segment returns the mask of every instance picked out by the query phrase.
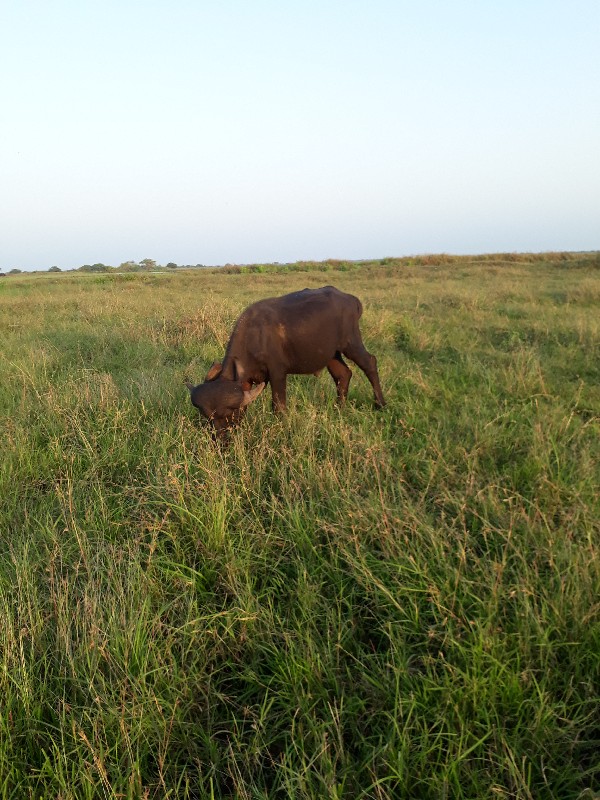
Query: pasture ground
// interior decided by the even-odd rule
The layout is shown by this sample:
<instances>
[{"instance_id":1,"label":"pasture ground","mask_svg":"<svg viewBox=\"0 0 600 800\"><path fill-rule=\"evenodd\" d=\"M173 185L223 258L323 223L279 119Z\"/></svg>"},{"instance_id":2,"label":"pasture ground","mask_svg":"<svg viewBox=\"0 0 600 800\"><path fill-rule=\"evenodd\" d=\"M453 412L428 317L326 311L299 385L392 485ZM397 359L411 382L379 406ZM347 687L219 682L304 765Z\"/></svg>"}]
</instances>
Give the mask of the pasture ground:
<instances>
[{"instance_id":1,"label":"pasture ground","mask_svg":"<svg viewBox=\"0 0 600 800\"><path fill-rule=\"evenodd\" d=\"M415 265L393 261L357 268L246 274L200 271L153 275L12 275L0 284L0 798L245 798L521 798L600 798L600 271L597 259L549 260ZM228 449L216 448L191 405L183 380L200 381L211 362L221 356L235 318L251 300L331 283L360 297L365 309L361 324L366 346L376 354L388 407L376 413L369 383L356 367L346 409L337 410L330 376L290 379L288 416L271 415L269 389L252 406Z\"/></svg>"}]
</instances>

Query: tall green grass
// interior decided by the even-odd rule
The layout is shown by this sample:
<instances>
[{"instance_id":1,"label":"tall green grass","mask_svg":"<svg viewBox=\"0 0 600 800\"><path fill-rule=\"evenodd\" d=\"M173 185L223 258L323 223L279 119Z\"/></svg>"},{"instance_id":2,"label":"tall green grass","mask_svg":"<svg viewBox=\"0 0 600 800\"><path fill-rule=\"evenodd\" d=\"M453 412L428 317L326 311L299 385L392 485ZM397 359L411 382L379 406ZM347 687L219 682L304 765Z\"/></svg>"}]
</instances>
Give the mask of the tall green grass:
<instances>
[{"instance_id":1,"label":"tall green grass","mask_svg":"<svg viewBox=\"0 0 600 800\"><path fill-rule=\"evenodd\" d=\"M592 798L600 795L600 503L600 273L592 260L587 263L378 264L335 274L299 273L11 277L0 285L2 452L0 467L0 798L557 798ZM268 390L251 408L228 448L216 447L191 406L183 380L201 380L209 363L221 355L236 316L252 300L330 281L362 298L365 311L361 325L367 347L377 355L388 408L374 412L370 385L356 368L346 409L338 411L330 378L290 378L288 415L273 417Z\"/></svg>"}]
</instances>

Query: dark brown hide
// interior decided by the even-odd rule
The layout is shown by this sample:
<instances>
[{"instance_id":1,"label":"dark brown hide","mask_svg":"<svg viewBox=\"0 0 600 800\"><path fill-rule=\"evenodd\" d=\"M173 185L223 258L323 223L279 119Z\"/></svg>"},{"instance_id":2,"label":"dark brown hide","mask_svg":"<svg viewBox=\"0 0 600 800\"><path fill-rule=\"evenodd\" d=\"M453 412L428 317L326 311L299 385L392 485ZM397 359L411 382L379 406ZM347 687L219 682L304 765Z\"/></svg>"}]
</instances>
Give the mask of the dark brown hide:
<instances>
[{"instance_id":1,"label":"dark brown hide","mask_svg":"<svg viewBox=\"0 0 600 800\"><path fill-rule=\"evenodd\" d=\"M260 392L267 382L271 384L273 411L284 411L286 406L286 379L288 374L314 374L327 367L337 387L338 401L344 403L352 373L342 358L347 356L362 369L372 385L377 407L385 405L378 374L376 358L364 348L358 323L363 307L356 297L329 286L318 289L295 292L281 297L262 300L248 307L239 318L229 341L222 364L214 363L202 384L194 387L189 385L192 403L212 422L218 432L239 422L245 408Z\"/></svg>"}]
</instances>

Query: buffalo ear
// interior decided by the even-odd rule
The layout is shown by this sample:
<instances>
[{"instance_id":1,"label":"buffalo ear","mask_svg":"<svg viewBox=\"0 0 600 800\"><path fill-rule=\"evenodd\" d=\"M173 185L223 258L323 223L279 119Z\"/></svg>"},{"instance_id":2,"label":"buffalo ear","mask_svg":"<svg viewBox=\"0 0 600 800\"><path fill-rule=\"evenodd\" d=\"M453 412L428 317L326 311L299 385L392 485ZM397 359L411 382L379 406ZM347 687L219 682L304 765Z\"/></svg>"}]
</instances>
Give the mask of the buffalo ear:
<instances>
[{"instance_id":1,"label":"buffalo ear","mask_svg":"<svg viewBox=\"0 0 600 800\"><path fill-rule=\"evenodd\" d=\"M185 384L188 389L190 392L191 394L195 388L196 387L192 384L186 381Z\"/></svg>"},{"instance_id":2,"label":"buffalo ear","mask_svg":"<svg viewBox=\"0 0 600 800\"><path fill-rule=\"evenodd\" d=\"M265 382L262 382L243 392L243 399L240 408L244 408L257 398L261 393L265 387Z\"/></svg>"},{"instance_id":3,"label":"buffalo ear","mask_svg":"<svg viewBox=\"0 0 600 800\"><path fill-rule=\"evenodd\" d=\"M221 374L222 368L222 364L219 362L214 362L210 368L205 378L205 383L213 380Z\"/></svg>"}]
</instances>

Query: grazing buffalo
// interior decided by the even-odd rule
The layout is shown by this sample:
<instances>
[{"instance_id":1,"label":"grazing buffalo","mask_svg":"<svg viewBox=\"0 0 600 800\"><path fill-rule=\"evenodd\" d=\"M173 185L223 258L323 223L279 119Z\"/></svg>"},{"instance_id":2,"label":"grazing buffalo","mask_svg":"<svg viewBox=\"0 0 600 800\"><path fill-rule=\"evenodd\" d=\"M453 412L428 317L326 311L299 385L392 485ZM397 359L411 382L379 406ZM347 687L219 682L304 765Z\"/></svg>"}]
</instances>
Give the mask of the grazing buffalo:
<instances>
[{"instance_id":1,"label":"grazing buffalo","mask_svg":"<svg viewBox=\"0 0 600 800\"><path fill-rule=\"evenodd\" d=\"M363 370L373 387L376 405L380 408L385 405L378 374L376 358L364 348L358 322L363 310L359 299L330 286L312 290L306 289L279 297L262 300L249 306L238 319L228 344L223 362L213 364L202 384L195 386L187 383L193 404L212 424L220 435L240 420L246 408L262 391L267 382L271 383L273 411L286 410L286 378L288 374L317 374L326 366L336 385L339 404L345 402L352 373L341 356L347 356Z\"/></svg>"}]
</instances>

